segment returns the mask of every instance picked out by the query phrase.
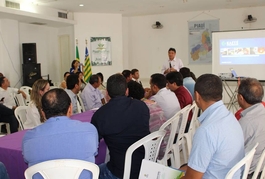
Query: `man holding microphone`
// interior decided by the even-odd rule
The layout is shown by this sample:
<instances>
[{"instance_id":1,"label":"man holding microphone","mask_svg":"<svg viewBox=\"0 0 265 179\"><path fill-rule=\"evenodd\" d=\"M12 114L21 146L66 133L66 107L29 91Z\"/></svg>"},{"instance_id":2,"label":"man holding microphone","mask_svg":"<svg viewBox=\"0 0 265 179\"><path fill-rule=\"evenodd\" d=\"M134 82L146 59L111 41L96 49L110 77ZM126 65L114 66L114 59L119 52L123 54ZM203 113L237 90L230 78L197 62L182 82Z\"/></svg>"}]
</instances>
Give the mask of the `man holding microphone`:
<instances>
[{"instance_id":1,"label":"man holding microphone","mask_svg":"<svg viewBox=\"0 0 265 179\"><path fill-rule=\"evenodd\" d=\"M163 65L162 70L162 74L166 74L165 75L169 73L170 72L174 71L178 71L184 66L181 59L177 58L176 56L176 52L175 48L170 48L168 51L169 60L166 61Z\"/></svg>"}]
</instances>

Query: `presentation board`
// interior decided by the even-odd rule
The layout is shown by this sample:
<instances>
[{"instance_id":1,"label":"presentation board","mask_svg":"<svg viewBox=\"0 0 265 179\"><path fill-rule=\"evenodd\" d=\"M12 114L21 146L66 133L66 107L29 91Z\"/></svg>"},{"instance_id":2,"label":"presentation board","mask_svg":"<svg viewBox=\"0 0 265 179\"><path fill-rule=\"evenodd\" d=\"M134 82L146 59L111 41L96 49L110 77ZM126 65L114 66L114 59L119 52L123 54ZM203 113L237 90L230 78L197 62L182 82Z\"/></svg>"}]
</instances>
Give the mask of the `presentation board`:
<instances>
[{"instance_id":1,"label":"presentation board","mask_svg":"<svg viewBox=\"0 0 265 179\"><path fill-rule=\"evenodd\" d=\"M256 78L260 80L265 80L265 29L261 29L259 30L252 30L232 31L228 31L212 32L212 41L213 45L212 54L213 57L212 62L212 73L218 75L221 73L231 73L231 69L235 70L238 76L247 77L251 77Z\"/></svg>"}]
</instances>

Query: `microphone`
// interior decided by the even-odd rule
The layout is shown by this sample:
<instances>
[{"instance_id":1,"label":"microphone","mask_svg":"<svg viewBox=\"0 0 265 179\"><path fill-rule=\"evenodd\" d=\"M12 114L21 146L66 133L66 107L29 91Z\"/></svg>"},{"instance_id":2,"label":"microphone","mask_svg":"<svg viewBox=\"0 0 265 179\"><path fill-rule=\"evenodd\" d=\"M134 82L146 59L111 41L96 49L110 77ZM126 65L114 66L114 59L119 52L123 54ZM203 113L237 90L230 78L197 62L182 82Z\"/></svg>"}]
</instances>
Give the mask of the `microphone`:
<instances>
[{"instance_id":1,"label":"microphone","mask_svg":"<svg viewBox=\"0 0 265 179\"><path fill-rule=\"evenodd\" d=\"M172 68L171 63L170 61L169 64L169 68Z\"/></svg>"}]
</instances>

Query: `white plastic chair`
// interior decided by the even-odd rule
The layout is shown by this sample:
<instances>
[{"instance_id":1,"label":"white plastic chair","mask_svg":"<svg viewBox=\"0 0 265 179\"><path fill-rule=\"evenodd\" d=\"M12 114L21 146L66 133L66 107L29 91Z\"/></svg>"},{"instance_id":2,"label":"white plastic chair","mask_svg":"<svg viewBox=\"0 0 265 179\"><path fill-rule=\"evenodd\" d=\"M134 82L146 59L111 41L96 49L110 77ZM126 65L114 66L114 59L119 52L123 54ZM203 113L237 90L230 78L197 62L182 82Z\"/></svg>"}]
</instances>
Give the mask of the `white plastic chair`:
<instances>
[{"instance_id":1,"label":"white plastic chair","mask_svg":"<svg viewBox=\"0 0 265 179\"><path fill-rule=\"evenodd\" d=\"M188 132L184 134L184 138L186 142L188 154L188 156L190 155L192 144L193 137L197 128L197 127L196 123L198 122L197 119L197 117L199 109L195 102L193 102L193 104L190 108L188 112L188 114L191 110L193 112L192 117L189 128Z\"/></svg>"},{"instance_id":2,"label":"white plastic chair","mask_svg":"<svg viewBox=\"0 0 265 179\"><path fill-rule=\"evenodd\" d=\"M7 133L8 134L12 133L10 131L10 127L9 123L0 122L0 132L1 134L1 129L3 125L6 125Z\"/></svg>"},{"instance_id":3,"label":"white plastic chair","mask_svg":"<svg viewBox=\"0 0 265 179\"><path fill-rule=\"evenodd\" d=\"M143 145L145 149L145 154L144 159L150 160L155 162L157 158L159 150L162 140L165 135L166 131L158 131L154 132L141 139L133 144L127 149L125 157L125 162L123 178L125 179L129 179L130 178L131 164L132 156L133 152L141 146Z\"/></svg>"},{"instance_id":4,"label":"white plastic chair","mask_svg":"<svg viewBox=\"0 0 265 179\"><path fill-rule=\"evenodd\" d=\"M260 179L265 179L265 164L262 170L261 169L262 165L265 160L265 149L263 149L263 151L258 163L255 170L253 175L252 178L253 179L257 179L258 176L260 171L263 171Z\"/></svg>"},{"instance_id":5,"label":"white plastic chair","mask_svg":"<svg viewBox=\"0 0 265 179\"><path fill-rule=\"evenodd\" d=\"M77 94L77 98L79 103L81 107L81 111L84 112L85 112L85 108L81 97L80 95L81 93L80 92Z\"/></svg>"},{"instance_id":6,"label":"white plastic chair","mask_svg":"<svg viewBox=\"0 0 265 179\"><path fill-rule=\"evenodd\" d=\"M20 91L23 91L26 95L27 96L25 100L24 99L25 103L25 104L27 107L30 101L30 96L32 89L31 87L27 86L22 86L21 88L20 86Z\"/></svg>"},{"instance_id":7,"label":"white plastic chair","mask_svg":"<svg viewBox=\"0 0 265 179\"><path fill-rule=\"evenodd\" d=\"M170 128L170 132L168 140L167 145L163 158L157 161L159 163L164 164L162 165L167 165L169 159L171 162L171 166L174 168L179 168L181 164L180 163L180 147L182 147L182 149L185 164L187 161L187 152L185 142L183 139L183 137L185 130L189 113L188 112L190 105L187 105L186 107L182 109L171 118L162 125L159 130L166 130L166 128ZM175 140L176 135L177 135L177 139Z\"/></svg>"},{"instance_id":8,"label":"white plastic chair","mask_svg":"<svg viewBox=\"0 0 265 179\"><path fill-rule=\"evenodd\" d=\"M56 160L51 160L40 163L32 166L27 169L24 174L26 179L32 179L32 176L37 173L40 173L44 179L78 179L83 169L91 171L92 175L93 175L92 179L98 179L99 173L99 168L96 164L89 162L80 160L72 159L58 159Z\"/></svg>"},{"instance_id":9,"label":"white plastic chair","mask_svg":"<svg viewBox=\"0 0 265 179\"><path fill-rule=\"evenodd\" d=\"M26 106L24 99L21 93L20 94L16 94L15 96L15 100L18 106Z\"/></svg>"},{"instance_id":10,"label":"white plastic chair","mask_svg":"<svg viewBox=\"0 0 265 179\"><path fill-rule=\"evenodd\" d=\"M258 143L254 144L256 145L251 145L244 151L246 151L245 153L245 157L241 160L232 168L230 170L227 174L225 178L226 179L232 179L234 175L238 170L244 166L244 168L243 175L241 179L247 179L248 174L252 160L256 151L256 147L258 146Z\"/></svg>"},{"instance_id":11,"label":"white plastic chair","mask_svg":"<svg viewBox=\"0 0 265 179\"><path fill-rule=\"evenodd\" d=\"M15 116L17 119L21 130L24 130L24 126L23 125L27 118L26 117L26 112L28 108L28 106L19 106L15 109L14 114L15 112Z\"/></svg>"}]
</instances>

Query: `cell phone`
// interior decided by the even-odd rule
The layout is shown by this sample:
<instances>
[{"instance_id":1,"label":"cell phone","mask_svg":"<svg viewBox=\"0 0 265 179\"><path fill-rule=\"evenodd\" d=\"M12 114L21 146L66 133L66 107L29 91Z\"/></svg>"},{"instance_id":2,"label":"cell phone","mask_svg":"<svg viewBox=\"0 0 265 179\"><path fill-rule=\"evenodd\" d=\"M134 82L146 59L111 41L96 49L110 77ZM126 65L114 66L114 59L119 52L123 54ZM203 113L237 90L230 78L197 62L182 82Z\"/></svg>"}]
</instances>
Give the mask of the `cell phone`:
<instances>
[{"instance_id":1,"label":"cell phone","mask_svg":"<svg viewBox=\"0 0 265 179\"><path fill-rule=\"evenodd\" d=\"M2 97L0 101L3 102L4 100L4 96L3 99Z\"/></svg>"}]
</instances>

